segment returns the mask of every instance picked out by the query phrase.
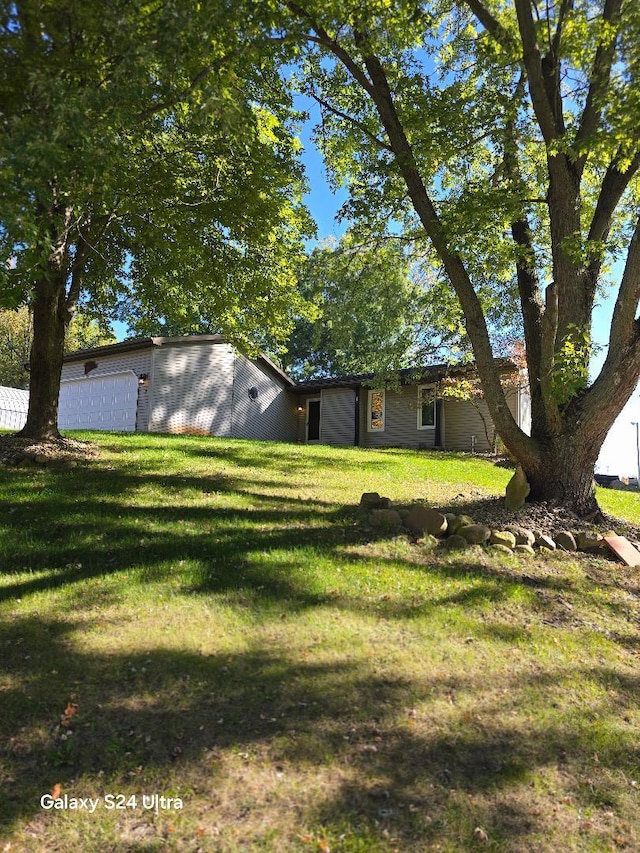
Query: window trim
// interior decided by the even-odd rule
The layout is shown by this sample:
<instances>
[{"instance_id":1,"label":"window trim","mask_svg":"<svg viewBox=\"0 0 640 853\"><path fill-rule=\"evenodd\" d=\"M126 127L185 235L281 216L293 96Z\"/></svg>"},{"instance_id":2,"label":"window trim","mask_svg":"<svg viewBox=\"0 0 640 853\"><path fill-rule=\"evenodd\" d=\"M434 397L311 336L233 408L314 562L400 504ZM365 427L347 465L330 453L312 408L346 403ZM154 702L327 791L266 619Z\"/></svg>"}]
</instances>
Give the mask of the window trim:
<instances>
[{"instance_id":1,"label":"window trim","mask_svg":"<svg viewBox=\"0 0 640 853\"><path fill-rule=\"evenodd\" d=\"M436 430L437 412L435 386L431 384L418 385L417 412L417 430ZM422 399L422 392L425 390L429 390L433 392L433 424L428 424L424 425L422 422L422 410L423 406Z\"/></svg>"},{"instance_id":2,"label":"window trim","mask_svg":"<svg viewBox=\"0 0 640 853\"><path fill-rule=\"evenodd\" d=\"M386 394L384 389L369 389L367 396L367 433L373 433L384 432L386 427ZM382 394L382 411L381 415L382 427L376 427L372 426L372 394Z\"/></svg>"}]
</instances>

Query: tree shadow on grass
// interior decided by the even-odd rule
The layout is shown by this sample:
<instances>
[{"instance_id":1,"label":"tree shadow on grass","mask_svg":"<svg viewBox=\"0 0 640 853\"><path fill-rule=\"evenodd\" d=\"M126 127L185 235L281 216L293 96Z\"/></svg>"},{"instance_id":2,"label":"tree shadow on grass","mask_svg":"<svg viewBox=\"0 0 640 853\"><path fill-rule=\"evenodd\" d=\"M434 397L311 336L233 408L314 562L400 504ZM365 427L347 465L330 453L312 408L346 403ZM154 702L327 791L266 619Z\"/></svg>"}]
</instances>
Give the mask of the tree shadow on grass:
<instances>
[{"instance_id":1,"label":"tree shadow on grass","mask_svg":"<svg viewBox=\"0 0 640 853\"><path fill-rule=\"evenodd\" d=\"M452 821L463 827L477 815L462 816L480 797L484 804L478 815L494 841L516 845L541 822L524 798L509 799L512 792L531 782L539 769L591 764L591 776L601 771L632 774L640 755L633 728L615 728L615 737L603 738L602 725L632 707L640 680L602 667L529 674L505 673L498 684L485 685L477 673L414 681L380 672L364 659L346 656L336 662L308 661L277 649L249 648L244 651L208 655L158 648L133 653L101 654L76 647L75 637L91 626L87 621L23 617L0 627L0 639L6 675L2 691L0 758L0 826L7 828L40 815L39 798L58 784L71 796L95 796L125 788L162 791L162 780L172 779L186 799L195 784L238 796L232 782L215 771L223 756L252 754L260 767L286 764L297 772L336 773L331 793L309 798L294 784L287 796L296 802L307 825L320 825L337 834L346 828L384 844L384 838L396 838L402 849L422 850L450 832ZM581 675L599 689L600 698L573 709L570 718L545 712L546 702L562 699L565 684L573 684ZM601 803L567 772L569 793L585 807L615 807L615 802ZM533 715L530 724L501 712L527 704ZM452 696L451 712L438 720L436 706ZM472 834L459 848L473 847Z\"/></svg>"}]
</instances>

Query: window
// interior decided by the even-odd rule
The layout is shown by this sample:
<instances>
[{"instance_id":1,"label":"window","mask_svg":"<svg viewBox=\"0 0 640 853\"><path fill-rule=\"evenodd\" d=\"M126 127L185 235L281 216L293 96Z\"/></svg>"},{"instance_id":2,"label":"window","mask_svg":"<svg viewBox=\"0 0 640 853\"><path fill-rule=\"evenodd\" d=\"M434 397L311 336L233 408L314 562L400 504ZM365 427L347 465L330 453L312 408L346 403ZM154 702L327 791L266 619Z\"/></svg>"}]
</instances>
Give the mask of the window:
<instances>
[{"instance_id":1,"label":"window","mask_svg":"<svg viewBox=\"0 0 640 853\"><path fill-rule=\"evenodd\" d=\"M367 429L369 432L380 431L384 431L385 425L385 391L368 391L368 414Z\"/></svg>"},{"instance_id":2,"label":"window","mask_svg":"<svg viewBox=\"0 0 640 853\"><path fill-rule=\"evenodd\" d=\"M435 428L436 418L436 403L435 392L433 386L419 386L418 391L418 418L417 429L430 429Z\"/></svg>"}]
</instances>

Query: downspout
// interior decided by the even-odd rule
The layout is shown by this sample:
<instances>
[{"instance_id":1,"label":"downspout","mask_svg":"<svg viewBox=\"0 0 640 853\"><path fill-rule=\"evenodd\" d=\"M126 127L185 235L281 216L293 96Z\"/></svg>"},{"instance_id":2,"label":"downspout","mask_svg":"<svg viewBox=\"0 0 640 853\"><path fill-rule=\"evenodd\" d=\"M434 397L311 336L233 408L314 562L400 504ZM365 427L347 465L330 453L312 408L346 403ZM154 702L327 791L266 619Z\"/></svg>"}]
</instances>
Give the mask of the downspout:
<instances>
[{"instance_id":1,"label":"downspout","mask_svg":"<svg viewBox=\"0 0 640 853\"><path fill-rule=\"evenodd\" d=\"M235 398L236 368L237 356L235 349L234 348L232 351L232 377L231 400L231 413L229 437L234 438Z\"/></svg>"},{"instance_id":2,"label":"downspout","mask_svg":"<svg viewBox=\"0 0 640 853\"><path fill-rule=\"evenodd\" d=\"M356 388L354 394L355 392L355 418L354 441L354 446L360 446L360 399L359 388Z\"/></svg>"}]
</instances>

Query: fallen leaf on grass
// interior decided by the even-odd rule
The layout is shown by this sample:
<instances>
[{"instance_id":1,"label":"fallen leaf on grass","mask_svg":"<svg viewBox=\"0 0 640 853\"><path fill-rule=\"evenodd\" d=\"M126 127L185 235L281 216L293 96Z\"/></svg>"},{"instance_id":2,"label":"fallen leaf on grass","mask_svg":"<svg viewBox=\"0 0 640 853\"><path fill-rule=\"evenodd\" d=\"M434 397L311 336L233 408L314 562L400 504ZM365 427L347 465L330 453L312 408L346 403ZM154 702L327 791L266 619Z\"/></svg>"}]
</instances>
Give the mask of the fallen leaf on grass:
<instances>
[{"instance_id":1,"label":"fallen leaf on grass","mask_svg":"<svg viewBox=\"0 0 640 853\"><path fill-rule=\"evenodd\" d=\"M480 827L476 827L474 831L474 835L475 839L483 843L487 843L489 841L489 837L487 833Z\"/></svg>"},{"instance_id":2,"label":"fallen leaf on grass","mask_svg":"<svg viewBox=\"0 0 640 853\"><path fill-rule=\"evenodd\" d=\"M59 799L61 794L61 785L60 783L56 783L53 787L51 793L51 797L54 799Z\"/></svg>"},{"instance_id":3,"label":"fallen leaf on grass","mask_svg":"<svg viewBox=\"0 0 640 853\"><path fill-rule=\"evenodd\" d=\"M60 726L65 727L65 728L69 726L73 718L78 712L78 703L68 702L65 710L60 719Z\"/></svg>"}]
</instances>

